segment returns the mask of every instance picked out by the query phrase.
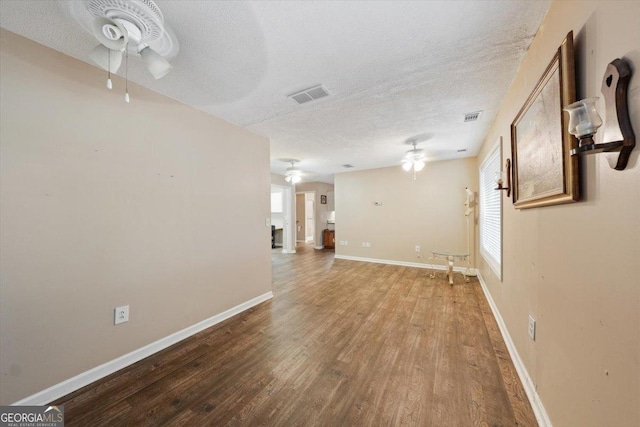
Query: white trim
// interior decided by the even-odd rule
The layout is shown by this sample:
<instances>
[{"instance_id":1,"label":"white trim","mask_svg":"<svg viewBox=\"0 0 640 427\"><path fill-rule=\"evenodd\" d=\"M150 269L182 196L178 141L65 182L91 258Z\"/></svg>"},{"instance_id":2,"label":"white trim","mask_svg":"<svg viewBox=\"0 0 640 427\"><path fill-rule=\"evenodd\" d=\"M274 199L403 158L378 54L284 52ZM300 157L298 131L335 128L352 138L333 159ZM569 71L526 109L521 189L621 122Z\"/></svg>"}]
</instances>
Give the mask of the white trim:
<instances>
[{"instance_id":1,"label":"white trim","mask_svg":"<svg viewBox=\"0 0 640 427\"><path fill-rule=\"evenodd\" d=\"M273 298L273 293L270 291L202 321L117 358L84 372L16 402L12 405L44 405L79 389L96 381L158 352L195 334L265 301Z\"/></svg>"},{"instance_id":2,"label":"white trim","mask_svg":"<svg viewBox=\"0 0 640 427\"><path fill-rule=\"evenodd\" d=\"M295 254L296 252L296 250L294 249L290 250L284 249L282 251L283 254Z\"/></svg>"},{"instance_id":3,"label":"white trim","mask_svg":"<svg viewBox=\"0 0 640 427\"><path fill-rule=\"evenodd\" d=\"M356 261L385 264L403 266L420 268L440 270L448 270L446 265L420 263L401 261L380 259L341 255L337 254L333 257L336 259L340 259ZM454 267L453 271L462 273L467 271L467 267ZM469 269L469 271L478 273L476 269Z\"/></svg>"},{"instance_id":4,"label":"white trim","mask_svg":"<svg viewBox=\"0 0 640 427\"><path fill-rule=\"evenodd\" d=\"M535 385L522 361L516 348L512 340L502 317L494 301L480 272L478 270L478 278L485 296L489 304L501 332L503 338L517 372L533 410L540 427L553 427L550 419L536 390Z\"/></svg>"},{"instance_id":5,"label":"white trim","mask_svg":"<svg viewBox=\"0 0 640 427\"><path fill-rule=\"evenodd\" d=\"M324 246L322 245L318 245L320 246L315 246L314 249L319 250L324 249Z\"/></svg>"}]
</instances>

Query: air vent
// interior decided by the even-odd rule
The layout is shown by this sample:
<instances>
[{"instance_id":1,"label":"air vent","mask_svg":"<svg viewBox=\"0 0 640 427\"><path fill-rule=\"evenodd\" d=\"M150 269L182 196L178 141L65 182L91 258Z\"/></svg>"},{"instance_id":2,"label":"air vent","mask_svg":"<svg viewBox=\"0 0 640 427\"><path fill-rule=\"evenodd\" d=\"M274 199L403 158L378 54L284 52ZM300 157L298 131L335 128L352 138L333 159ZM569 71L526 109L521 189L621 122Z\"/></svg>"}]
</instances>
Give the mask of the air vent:
<instances>
[{"instance_id":1,"label":"air vent","mask_svg":"<svg viewBox=\"0 0 640 427\"><path fill-rule=\"evenodd\" d=\"M460 153L465 152L468 150L466 149L458 149L457 152Z\"/></svg>"},{"instance_id":2,"label":"air vent","mask_svg":"<svg viewBox=\"0 0 640 427\"><path fill-rule=\"evenodd\" d=\"M342 167L347 168L353 168L354 166L350 164L345 164L343 165L342 166Z\"/></svg>"},{"instance_id":3,"label":"air vent","mask_svg":"<svg viewBox=\"0 0 640 427\"><path fill-rule=\"evenodd\" d=\"M473 112L465 114L464 118L464 122L470 122L478 120L479 116L481 115L482 111L476 111L478 112Z\"/></svg>"},{"instance_id":4,"label":"air vent","mask_svg":"<svg viewBox=\"0 0 640 427\"><path fill-rule=\"evenodd\" d=\"M318 85L293 94L287 95L292 99L299 104L305 103L325 97L329 95L328 91L321 85Z\"/></svg>"}]
</instances>

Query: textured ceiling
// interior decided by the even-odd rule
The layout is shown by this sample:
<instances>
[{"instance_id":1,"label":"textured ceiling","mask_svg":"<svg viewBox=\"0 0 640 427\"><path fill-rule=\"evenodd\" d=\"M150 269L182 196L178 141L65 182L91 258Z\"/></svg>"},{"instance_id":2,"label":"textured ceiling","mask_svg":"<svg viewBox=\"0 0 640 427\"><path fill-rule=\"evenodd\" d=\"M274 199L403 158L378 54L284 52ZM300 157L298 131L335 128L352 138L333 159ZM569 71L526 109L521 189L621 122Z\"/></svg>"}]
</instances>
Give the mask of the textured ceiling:
<instances>
[{"instance_id":1,"label":"textured ceiling","mask_svg":"<svg viewBox=\"0 0 640 427\"><path fill-rule=\"evenodd\" d=\"M232 1L178 1L156 0L181 47L172 62L174 71L156 82L136 59L131 61L129 76L135 82L271 138L271 171L282 174L288 165L278 158L300 158L299 167L306 172L304 180L332 182L334 173L346 171L341 165L351 163L354 170L399 165L406 149L405 140L419 139L430 161L475 156L551 1L425 1L421 2L347 1L250 2ZM88 53L98 43L77 21L78 5L70 1L1 0L0 23L2 27L89 63ZM321 83L332 95L303 105L295 104L287 95ZM464 113L484 110L478 122L464 123Z\"/></svg>"}]
</instances>

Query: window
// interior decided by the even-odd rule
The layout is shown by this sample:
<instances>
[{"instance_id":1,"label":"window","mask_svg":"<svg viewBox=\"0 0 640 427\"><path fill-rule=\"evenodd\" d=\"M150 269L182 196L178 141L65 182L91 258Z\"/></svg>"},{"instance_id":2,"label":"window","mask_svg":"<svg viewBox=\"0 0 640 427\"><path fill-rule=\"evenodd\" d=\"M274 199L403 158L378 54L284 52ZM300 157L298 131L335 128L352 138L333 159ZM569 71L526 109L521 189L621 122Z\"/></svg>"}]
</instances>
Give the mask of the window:
<instances>
[{"instance_id":1,"label":"window","mask_svg":"<svg viewBox=\"0 0 640 427\"><path fill-rule=\"evenodd\" d=\"M280 192L276 193L271 193L271 212L274 213L282 213L283 211L283 194Z\"/></svg>"},{"instance_id":2,"label":"window","mask_svg":"<svg viewBox=\"0 0 640 427\"><path fill-rule=\"evenodd\" d=\"M479 205L480 251L482 256L496 274L501 281L502 271L501 265L502 259L502 250L501 199L502 191L495 191L496 183L495 178L497 173L501 171L501 146L499 143L496 148L492 151L480 166L479 189Z\"/></svg>"}]
</instances>

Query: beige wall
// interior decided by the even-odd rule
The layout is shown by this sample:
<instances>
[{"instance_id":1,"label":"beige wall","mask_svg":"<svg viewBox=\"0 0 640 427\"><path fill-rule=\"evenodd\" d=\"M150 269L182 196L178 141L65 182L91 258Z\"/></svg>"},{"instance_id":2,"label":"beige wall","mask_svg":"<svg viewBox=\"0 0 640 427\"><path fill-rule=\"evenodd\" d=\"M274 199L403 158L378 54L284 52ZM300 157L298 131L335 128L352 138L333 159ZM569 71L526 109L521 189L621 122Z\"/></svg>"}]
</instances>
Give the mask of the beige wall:
<instances>
[{"instance_id":1,"label":"beige wall","mask_svg":"<svg viewBox=\"0 0 640 427\"><path fill-rule=\"evenodd\" d=\"M581 159L583 199L580 203L519 211L514 209L510 199L503 199L504 281L498 281L484 262L479 261L479 267L554 426L639 426L640 421L640 282L637 263L640 258L640 169L637 146L629 166L622 172L611 169L607 160L616 156L600 154ZM497 137L504 136L504 157L510 157L510 125L563 39L570 30L574 30L578 97L601 96L600 87L606 65L615 58L625 56L633 62L635 73L631 81L631 116L637 139L640 131L640 1L554 1L526 56L489 134L479 158L479 163ZM527 336L527 317L530 313L537 318L537 335L535 343Z\"/></svg>"},{"instance_id":2,"label":"beige wall","mask_svg":"<svg viewBox=\"0 0 640 427\"><path fill-rule=\"evenodd\" d=\"M315 204L316 208L315 227L315 235L314 239L316 248L323 245L322 234L324 229L327 229L327 221L329 218L330 212L328 211L327 204L321 204L321 195L327 195L327 192L334 190L334 185L320 182L310 182L308 183L304 182L295 185L295 191L298 192L315 191ZM297 218L301 221L304 221L304 218Z\"/></svg>"},{"instance_id":3,"label":"beige wall","mask_svg":"<svg viewBox=\"0 0 640 427\"><path fill-rule=\"evenodd\" d=\"M105 88L105 72L3 30L0 34L1 185L0 230L0 404L9 404L271 290L269 230L264 224L269 215L269 141L202 112L130 83L131 104L123 103L123 81L116 77L112 93ZM130 304L130 323L113 326L113 307Z\"/></svg>"},{"instance_id":4,"label":"beige wall","mask_svg":"<svg viewBox=\"0 0 640 427\"><path fill-rule=\"evenodd\" d=\"M466 218L464 214L465 186L477 192L478 175L475 157L458 160L431 162L413 180L413 173L405 172L400 166L336 174L335 178L336 198L336 254L341 255L407 262L422 262L429 263L430 251L439 249L466 250ZM415 251L415 245L421 245L420 258ZM348 246L339 246L340 240L348 240ZM372 247L362 247L362 242L370 242ZM374 201L381 201L383 206L374 206Z\"/></svg>"}]
</instances>

